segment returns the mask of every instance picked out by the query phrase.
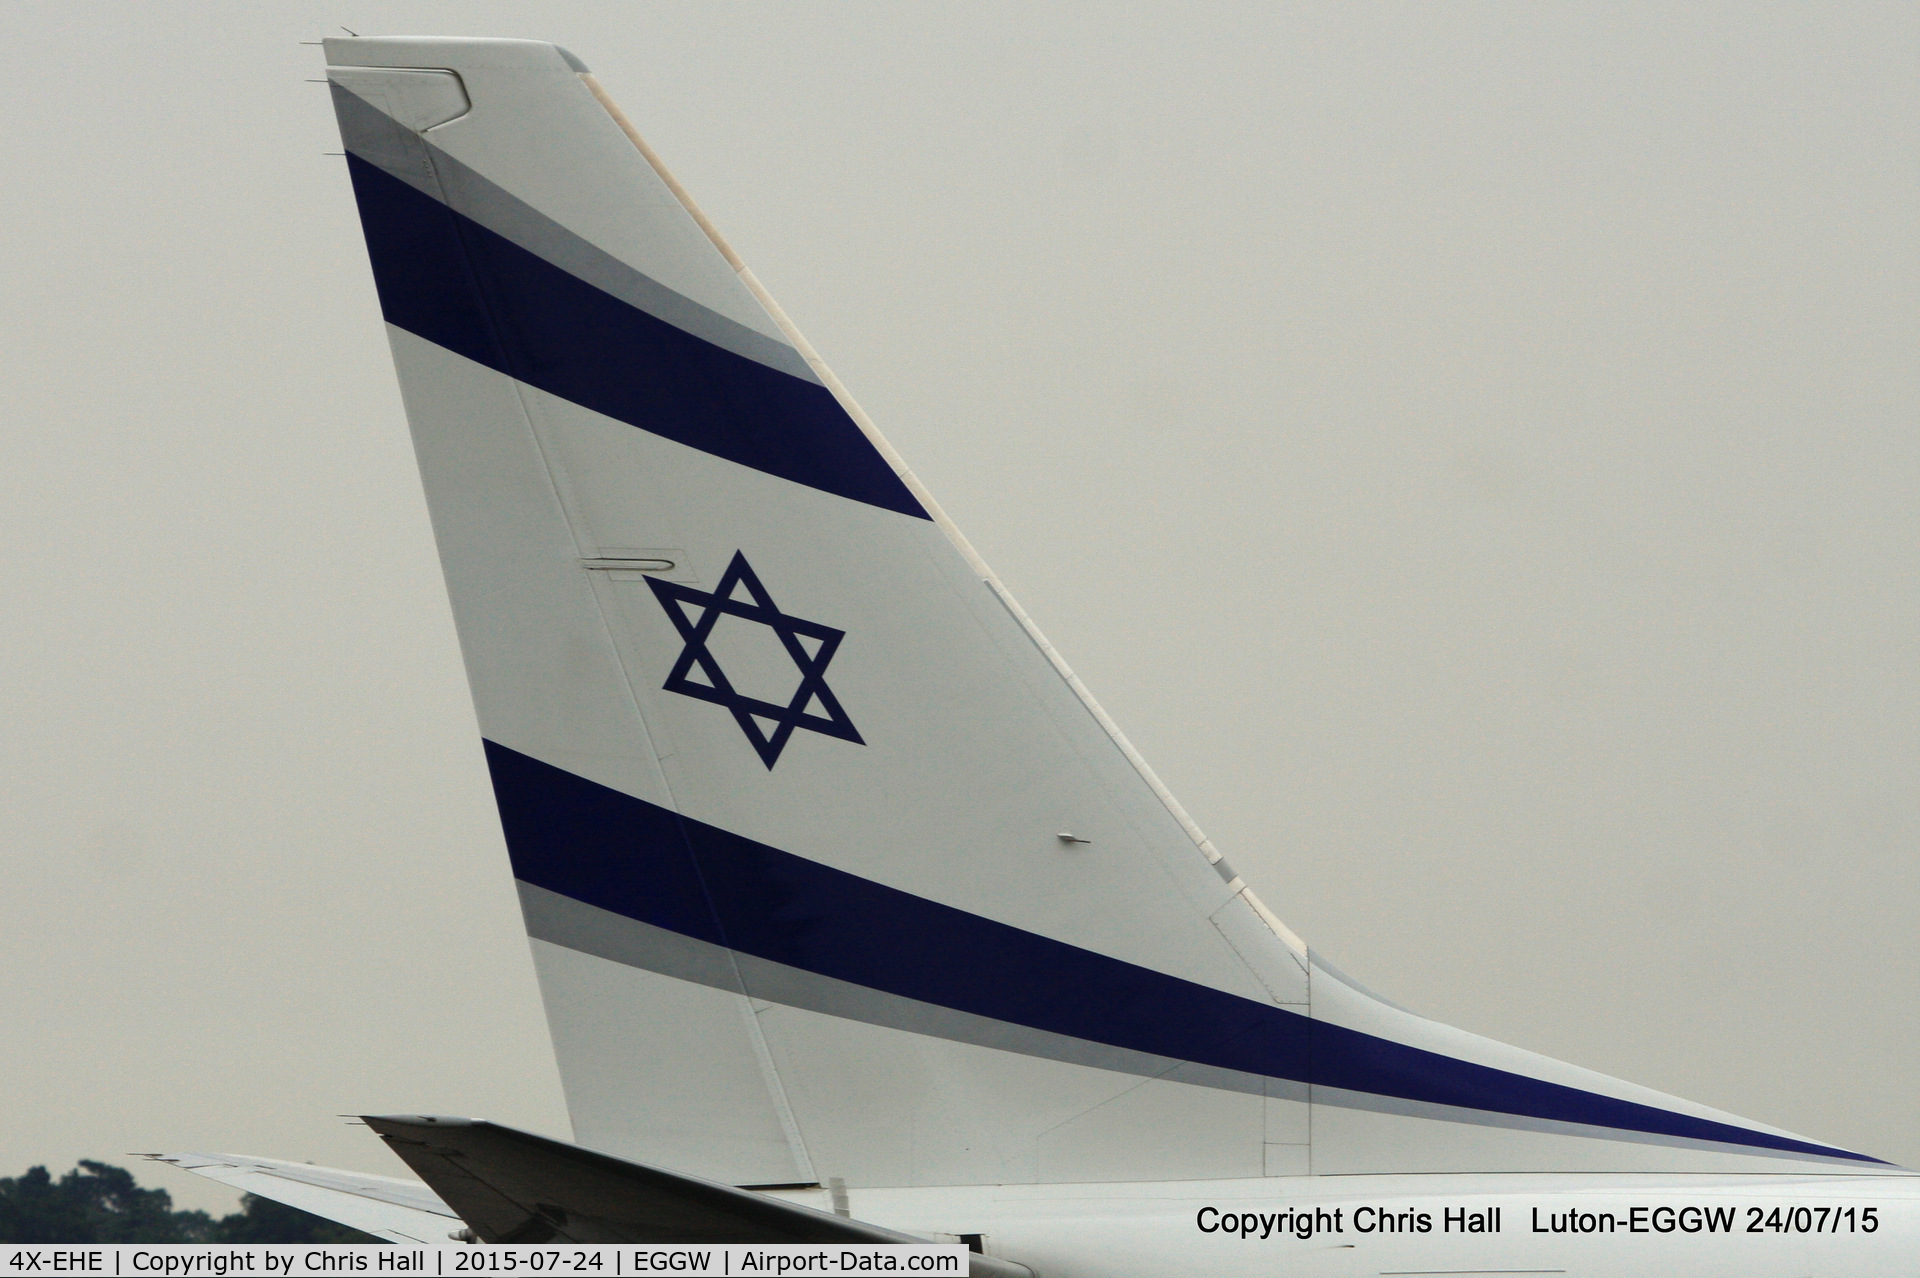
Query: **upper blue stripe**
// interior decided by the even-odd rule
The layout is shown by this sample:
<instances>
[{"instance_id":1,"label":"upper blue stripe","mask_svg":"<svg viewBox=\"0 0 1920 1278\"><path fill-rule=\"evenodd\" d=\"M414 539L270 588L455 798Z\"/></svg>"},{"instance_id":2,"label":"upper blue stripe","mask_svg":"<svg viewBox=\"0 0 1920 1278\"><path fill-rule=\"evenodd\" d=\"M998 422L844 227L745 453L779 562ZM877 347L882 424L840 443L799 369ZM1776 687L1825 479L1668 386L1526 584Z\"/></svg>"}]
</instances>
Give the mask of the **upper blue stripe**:
<instances>
[{"instance_id":1,"label":"upper blue stripe","mask_svg":"<svg viewBox=\"0 0 1920 1278\"><path fill-rule=\"evenodd\" d=\"M387 321L451 351L594 411L706 452L807 486L919 518L931 518L896 473L827 389L709 343L579 279L351 153L348 161L383 312Z\"/></svg>"},{"instance_id":2,"label":"upper blue stripe","mask_svg":"<svg viewBox=\"0 0 1920 1278\"><path fill-rule=\"evenodd\" d=\"M1331 1024L1056 941L802 858L639 800L488 741L486 751L516 878L626 917L792 967L939 1006L1111 1046L1258 1075L1417 1101L1558 1122L1874 1163L1882 1160L1596 1094L1458 1059Z\"/></svg>"}]
</instances>

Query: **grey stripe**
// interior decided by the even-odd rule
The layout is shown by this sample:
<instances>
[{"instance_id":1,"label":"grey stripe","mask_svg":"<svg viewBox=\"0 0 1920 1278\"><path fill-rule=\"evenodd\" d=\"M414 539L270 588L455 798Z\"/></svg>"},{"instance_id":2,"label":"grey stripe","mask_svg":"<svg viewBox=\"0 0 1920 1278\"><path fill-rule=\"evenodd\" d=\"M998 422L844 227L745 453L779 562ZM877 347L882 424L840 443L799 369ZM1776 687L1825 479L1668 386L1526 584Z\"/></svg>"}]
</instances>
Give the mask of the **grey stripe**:
<instances>
[{"instance_id":1,"label":"grey stripe","mask_svg":"<svg viewBox=\"0 0 1920 1278\"><path fill-rule=\"evenodd\" d=\"M416 132L400 124L361 97L333 81L330 90L345 149L353 154L437 200L443 199L424 141Z\"/></svg>"},{"instance_id":2,"label":"grey stripe","mask_svg":"<svg viewBox=\"0 0 1920 1278\"><path fill-rule=\"evenodd\" d=\"M1534 1118L1294 1082L1128 1050L1004 1022L884 992L737 952L610 912L524 882L517 883L529 936L587 954L752 998L913 1033L1126 1074L1347 1109L1482 1126L1703 1151L1828 1164L1837 1171L1886 1175L1889 1169L1840 1158Z\"/></svg>"},{"instance_id":3,"label":"grey stripe","mask_svg":"<svg viewBox=\"0 0 1920 1278\"><path fill-rule=\"evenodd\" d=\"M1726 1142L1719 1142L1535 1118L1318 1086L1313 1089L1313 1102L1343 1108L1526 1131L1613 1140L1716 1153L1736 1153L1801 1161L1818 1161L1866 1174L1877 1174L1875 1167L1854 1160ZM1317 950L1308 952L1314 971L1332 978L1374 1000L1412 1016L1421 1015L1383 997L1333 965Z\"/></svg>"},{"instance_id":4,"label":"grey stripe","mask_svg":"<svg viewBox=\"0 0 1920 1278\"><path fill-rule=\"evenodd\" d=\"M1543 1119L1392 1097L1324 1086L1312 1087L1312 1103L1354 1110L1548 1134L1618 1141L1704 1152L1769 1157L1798 1162L1820 1162L1851 1173L1869 1175L1899 1174L1884 1165L1863 1164L1855 1160L1798 1152Z\"/></svg>"},{"instance_id":5,"label":"grey stripe","mask_svg":"<svg viewBox=\"0 0 1920 1278\"><path fill-rule=\"evenodd\" d=\"M984 1017L880 991L744 954L613 913L524 882L517 883L529 935L582 953L761 1000L917 1034L1147 1078L1163 1078L1218 1089L1305 1101L1307 1085L1125 1049Z\"/></svg>"},{"instance_id":6,"label":"grey stripe","mask_svg":"<svg viewBox=\"0 0 1920 1278\"><path fill-rule=\"evenodd\" d=\"M331 85L345 149L452 208L522 248L645 313L733 353L817 385L817 375L793 347L712 310L649 277L558 223L389 117L372 104L338 84Z\"/></svg>"}]
</instances>

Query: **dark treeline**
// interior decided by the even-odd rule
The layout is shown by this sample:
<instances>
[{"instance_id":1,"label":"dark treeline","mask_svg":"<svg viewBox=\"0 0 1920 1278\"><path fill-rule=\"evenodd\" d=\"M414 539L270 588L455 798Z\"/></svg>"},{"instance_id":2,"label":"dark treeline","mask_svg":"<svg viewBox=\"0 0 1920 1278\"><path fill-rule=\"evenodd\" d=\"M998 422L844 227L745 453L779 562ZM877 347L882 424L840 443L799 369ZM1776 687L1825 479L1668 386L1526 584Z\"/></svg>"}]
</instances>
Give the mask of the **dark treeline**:
<instances>
[{"instance_id":1,"label":"dark treeline","mask_svg":"<svg viewBox=\"0 0 1920 1278\"><path fill-rule=\"evenodd\" d=\"M34 1167L18 1178L0 1178L0 1243L380 1243L384 1240L254 1195L243 1195L241 1211L216 1219L203 1211L176 1211L165 1188L141 1189L127 1169L83 1159L78 1167L55 1180L43 1165Z\"/></svg>"}]
</instances>

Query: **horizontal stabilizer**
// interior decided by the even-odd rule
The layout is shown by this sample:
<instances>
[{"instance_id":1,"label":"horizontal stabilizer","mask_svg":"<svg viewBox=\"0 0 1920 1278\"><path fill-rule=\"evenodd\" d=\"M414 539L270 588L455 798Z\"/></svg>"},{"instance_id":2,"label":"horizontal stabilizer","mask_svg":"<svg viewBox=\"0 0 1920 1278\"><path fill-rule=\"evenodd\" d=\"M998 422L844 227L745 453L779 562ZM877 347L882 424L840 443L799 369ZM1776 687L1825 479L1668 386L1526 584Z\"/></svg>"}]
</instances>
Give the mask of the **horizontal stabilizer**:
<instances>
[{"instance_id":1,"label":"horizontal stabilizer","mask_svg":"<svg viewBox=\"0 0 1920 1278\"><path fill-rule=\"evenodd\" d=\"M414 1181L278 1160L214 1153L147 1154L148 1158L397 1243L443 1245L464 1231L457 1213L427 1186Z\"/></svg>"},{"instance_id":2,"label":"horizontal stabilizer","mask_svg":"<svg viewBox=\"0 0 1920 1278\"><path fill-rule=\"evenodd\" d=\"M484 1121L430 1116L366 1116L364 1121L460 1215L483 1242L775 1244L782 1243L924 1243L927 1239L808 1208L756 1192L655 1168ZM971 1273L978 1278L1032 1278L1026 1268L975 1253Z\"/></svg>"}]
</instances>

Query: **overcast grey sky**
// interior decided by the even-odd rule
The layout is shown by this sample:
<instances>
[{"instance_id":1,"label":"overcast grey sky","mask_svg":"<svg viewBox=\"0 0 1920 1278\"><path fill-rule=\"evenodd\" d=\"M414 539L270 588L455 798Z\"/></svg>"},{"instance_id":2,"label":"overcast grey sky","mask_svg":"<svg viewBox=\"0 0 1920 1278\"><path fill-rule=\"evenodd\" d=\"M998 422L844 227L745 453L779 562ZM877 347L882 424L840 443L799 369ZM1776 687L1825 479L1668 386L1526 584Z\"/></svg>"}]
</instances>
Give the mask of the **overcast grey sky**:
<instances>
[{"instance_id":1,"label":"overcast grey sky","mask_svg":"<svg viewBox=\"0 0 1920 1278\"><path fill-rule=\"evenodd\" d=\"M1841 1145L1920 1166L1920 732L1920 457L1915 220L1920 10L1909 4L1216 4L208 3L14 6L0 57L5 472L0 481L0 865L0 1175L130 1150L220 1149L397 1173L399 1165L341 1112L453 1111L566 1133L427 522L341 161L312 40L334 31L546 37L584 57L1264 900L1317 948L1395 1000L1465 1027ZM187 1176L143 1171L195 1206L231 1202Z\"/></svg>"}]
</instances>

